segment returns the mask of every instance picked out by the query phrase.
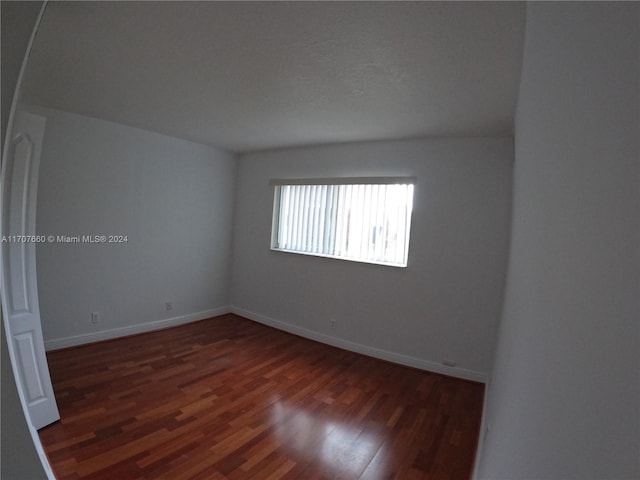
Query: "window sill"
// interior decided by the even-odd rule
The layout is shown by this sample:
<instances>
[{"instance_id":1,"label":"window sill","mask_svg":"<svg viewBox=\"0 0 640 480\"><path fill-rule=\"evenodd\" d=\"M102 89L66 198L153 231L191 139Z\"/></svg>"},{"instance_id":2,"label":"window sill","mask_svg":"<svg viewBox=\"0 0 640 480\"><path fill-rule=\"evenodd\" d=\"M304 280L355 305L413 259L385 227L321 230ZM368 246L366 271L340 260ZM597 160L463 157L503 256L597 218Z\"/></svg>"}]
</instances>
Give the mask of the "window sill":
<instances>
[{"instance_id":1,"label":"window sill","mask_svg":"<svg viewBox=\"0 0 640 480\"><path fill-rule=\"evenodd\" d=\"M270 247L271 251L281 253L294 254L307 256L318 257L351 262L368 264L399 268L407 268L407 264L402 264L378 261L357 259L349 257L321 254L319 253L303 252L292 250L282 249L274 247Z\"/></svg>"}]
</instances>

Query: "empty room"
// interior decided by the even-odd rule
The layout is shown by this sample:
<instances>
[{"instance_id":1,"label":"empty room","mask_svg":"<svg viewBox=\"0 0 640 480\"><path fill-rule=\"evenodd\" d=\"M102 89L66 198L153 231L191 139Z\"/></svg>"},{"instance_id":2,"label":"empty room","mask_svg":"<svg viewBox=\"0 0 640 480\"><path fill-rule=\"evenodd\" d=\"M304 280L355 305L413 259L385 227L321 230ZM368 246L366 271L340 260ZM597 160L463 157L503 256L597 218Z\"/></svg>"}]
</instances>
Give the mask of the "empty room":
<instances>
[{"instance_id":1,"label":"empty room","mask_svg":"<svg viewBox=\"0 0 640 480\"><path fill-rule=\"evenodd\" d=\"M632 480L640 473L640 2L2 2L2 398L0 475L2 479L167 479Z\"/></svg>"}]
</instances>

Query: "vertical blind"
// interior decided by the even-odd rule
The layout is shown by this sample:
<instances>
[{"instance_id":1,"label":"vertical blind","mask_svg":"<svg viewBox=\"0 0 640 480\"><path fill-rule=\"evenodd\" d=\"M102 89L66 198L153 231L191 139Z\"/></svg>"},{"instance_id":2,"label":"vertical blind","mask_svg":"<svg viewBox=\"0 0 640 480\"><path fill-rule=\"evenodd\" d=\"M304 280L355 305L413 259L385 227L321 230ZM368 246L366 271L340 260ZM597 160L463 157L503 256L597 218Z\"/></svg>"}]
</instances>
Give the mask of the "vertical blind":
<instances>
[{"instance_id":1,"label":"vertical blind","mask_svg":"<svg viewBox=\"0 0 640 480\"><path fill-rule=\"evenodd\" d=\"M386 184L367 183L363 184L279 184L275 186L273 248L279 250L401 266L406 266L407 262L414 184L410 183Z\"/></svg>"}]
</instances>

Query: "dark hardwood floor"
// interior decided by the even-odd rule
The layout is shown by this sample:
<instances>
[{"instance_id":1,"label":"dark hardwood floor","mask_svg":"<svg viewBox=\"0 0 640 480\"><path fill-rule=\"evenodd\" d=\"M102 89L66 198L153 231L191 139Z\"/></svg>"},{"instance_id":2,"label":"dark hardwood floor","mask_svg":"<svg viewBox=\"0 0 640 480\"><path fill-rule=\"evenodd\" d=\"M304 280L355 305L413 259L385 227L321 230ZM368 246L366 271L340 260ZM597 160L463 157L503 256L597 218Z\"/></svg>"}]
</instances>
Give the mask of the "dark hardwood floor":
<instances>
[{"instance_id":1,"label":"dark hardwood floor","mask_svg":"<svg viewBox=\"0 0 640 480\"><path fill-rule=\"evenodd\" d=\"M484 385L383 362L307 340L231 315L223 316L152 333L48 353L50 370L62 420L41 430L40 436L58 479L203 479L407 479L469 479L479 432Z\"/></svg>"}]
</instances>

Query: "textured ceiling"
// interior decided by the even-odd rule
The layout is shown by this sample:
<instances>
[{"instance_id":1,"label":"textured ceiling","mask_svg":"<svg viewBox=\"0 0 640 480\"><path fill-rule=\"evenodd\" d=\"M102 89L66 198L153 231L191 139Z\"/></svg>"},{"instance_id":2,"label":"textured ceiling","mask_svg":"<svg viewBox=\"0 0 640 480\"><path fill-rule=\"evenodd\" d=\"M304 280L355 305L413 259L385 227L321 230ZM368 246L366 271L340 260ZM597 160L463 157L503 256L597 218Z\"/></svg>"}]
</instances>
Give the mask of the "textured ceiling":
<instances>
[{"instance_id":1,"label":"textured ceiling","mask_svg":"<svg viewBox=\"0 0 640 480\"><path fill-rule=\"evenodd\" d=\"M23 89L24 102L97 117L239 152L276 147L346 141L427 136L511 135L520 75L525 8L523 3L405 2L49 2L32 51Z\"/></svg>"}]
</instances>

